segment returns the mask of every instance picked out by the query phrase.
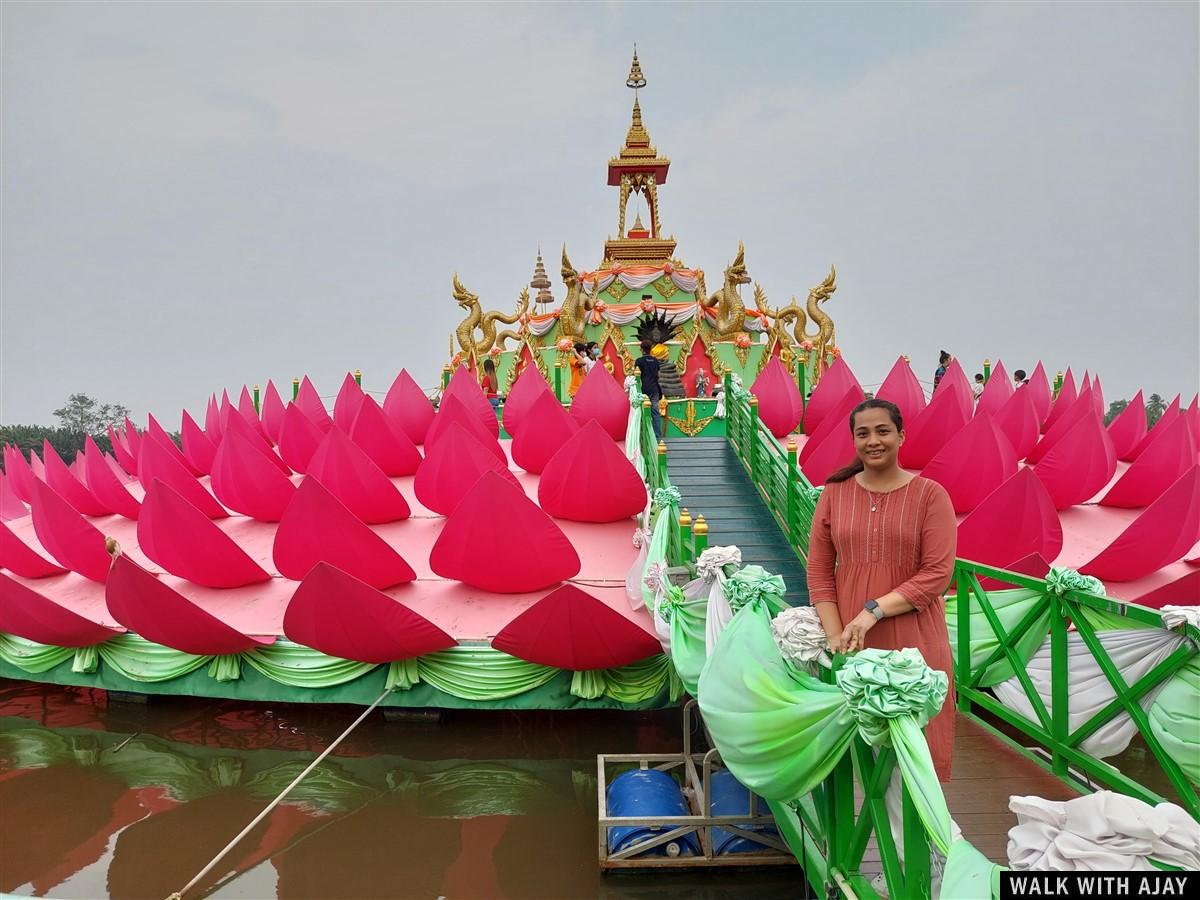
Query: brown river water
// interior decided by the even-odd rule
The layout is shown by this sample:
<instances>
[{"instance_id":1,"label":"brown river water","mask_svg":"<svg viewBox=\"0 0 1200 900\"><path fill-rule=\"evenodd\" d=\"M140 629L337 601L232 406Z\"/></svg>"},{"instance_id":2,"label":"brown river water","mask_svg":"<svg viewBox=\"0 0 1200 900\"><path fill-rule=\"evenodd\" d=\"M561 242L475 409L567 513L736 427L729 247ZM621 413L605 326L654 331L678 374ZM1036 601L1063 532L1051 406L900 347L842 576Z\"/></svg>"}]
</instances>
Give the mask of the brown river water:
<instances>
[{"instance_id":1,"label":"brown river water","mask_svg":"<svg viewBox=\"0 0 1200 900\"><path fill-rule=\"evenodd\" d=\"M665 900L732 898L779 900L805 896L799 868L600 872L597 864L597 753L678 752L683 745L679 711L615 712L449 711L436 722L386 721L377 710L187 897L270 898L570 898ZM157 696L148 704L114 701L103 691L0 680L0 893L67 898L163 898L180 889L360 713L349 706L263 704Z\"/></svg>"}]
</instances>

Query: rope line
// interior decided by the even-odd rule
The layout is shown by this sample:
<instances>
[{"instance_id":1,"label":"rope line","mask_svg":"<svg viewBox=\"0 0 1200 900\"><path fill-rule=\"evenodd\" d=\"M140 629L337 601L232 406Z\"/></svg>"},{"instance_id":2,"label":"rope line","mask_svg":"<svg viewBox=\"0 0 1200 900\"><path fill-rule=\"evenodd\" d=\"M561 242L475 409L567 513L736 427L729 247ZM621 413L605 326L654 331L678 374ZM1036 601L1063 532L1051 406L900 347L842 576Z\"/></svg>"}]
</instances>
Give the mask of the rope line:
<instances>
[{"instance_id":1,"label":"rope line","mask_svg":"<svg viewBox=\"0 0 1200 900\"><path fill-rule=\"evenodd\" d=\"M167 900L182 900L183 896L195 886L248 834L318 765L391 693L392 689L388 688L316 758L198 873L180 890L169 895Z\"/></svg>"}]
</instances>

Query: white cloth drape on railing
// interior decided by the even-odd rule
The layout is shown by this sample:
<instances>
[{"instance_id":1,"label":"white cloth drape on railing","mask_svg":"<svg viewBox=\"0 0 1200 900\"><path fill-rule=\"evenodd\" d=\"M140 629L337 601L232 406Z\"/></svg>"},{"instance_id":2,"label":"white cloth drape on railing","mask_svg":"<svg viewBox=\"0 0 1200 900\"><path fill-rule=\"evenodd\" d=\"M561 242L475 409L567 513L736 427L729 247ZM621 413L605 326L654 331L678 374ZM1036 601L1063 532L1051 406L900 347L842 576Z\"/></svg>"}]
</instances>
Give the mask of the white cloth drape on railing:
<instances>
[{"instance_id":1,"label":"white cloth drape on railing","mask_svg":"<svg viewBox=\"0 0 1200 900\"><path fill-rule=\"evenodd\" d=\"M1187 639L1178 634L1159 629L1147 629L1100 631L1097 636L1127 684L1133 684L1171 654ZM1071 730L1078 728L1115 699L1115 692L1090 650L1076 631L1066 635L1070 677L1068 722ZM1080 744L1081 751L1103 758L1122 752L1137 732L1137 726L1123 710ZM1048 639L1026 664L1026 671L1048 710L1052 710L1050 640ZM1018 679L1016 675L992 688L1002 704L1037 722L1037 716ZM1149 709L1162 685L1141 696L1142 709Z\"/></svg>"},{"instance_id":2,"label":"white cloth drape on railing","mask_svg":"<svg viewBox=\"0 0 1200 900\"><path fill-rule=\"evenodd\" d=\"M1012 870L1089 871L1147 871L1155 869L1150 859L1187 870L1200 869L1200 826L1183 808L1167 802L1152 806L1138 799L1109 791L1100 791L1063 802L1028 796L1012 796L1009 807L1017 816L1018 824L1009 830L1008 857Z\"/></svg>"}]
</instances>

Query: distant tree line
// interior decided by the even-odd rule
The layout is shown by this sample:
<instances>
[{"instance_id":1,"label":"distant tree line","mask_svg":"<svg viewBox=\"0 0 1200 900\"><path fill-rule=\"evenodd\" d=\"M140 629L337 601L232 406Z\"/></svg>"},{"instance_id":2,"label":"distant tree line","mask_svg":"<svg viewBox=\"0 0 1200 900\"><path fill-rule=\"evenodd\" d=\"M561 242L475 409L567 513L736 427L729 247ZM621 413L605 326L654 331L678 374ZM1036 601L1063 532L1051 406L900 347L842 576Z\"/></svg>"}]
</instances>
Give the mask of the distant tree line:
<instances>
[{"instance_id":1,"label":"distant tree line","mask_svg":"<svg viewBox=\"0 0 1200 900\"><path fill-rule=\"evenodd\" d=\"M1158 393L1152 393L1144 406L1148 427L1152 427L1156 424L1168 407L1168 403ZM1128 407L1130 401L1126 399L1112 401L1104 418L1105 426L1109 424Z\"/></svg>"},{"instance_id":2,"label":"distant tree line","mask_svg":"<svg viewBox=\"0 0 1200 900\"><path fill-rule=\"evenodd\" d=\"M103 452L112 453L111 442L106 433L109 426L119 426L131 412L123 404L102 404L84 393L76 393L69 396L66 403L53 413L59 420L59 426L19 425L0 425L0 445L11 444L20 449L27 459L34 449L41 455L44 440L48 442L68 466L85 446L85 439L89 434Z\"/></svg>"}]
</instances>

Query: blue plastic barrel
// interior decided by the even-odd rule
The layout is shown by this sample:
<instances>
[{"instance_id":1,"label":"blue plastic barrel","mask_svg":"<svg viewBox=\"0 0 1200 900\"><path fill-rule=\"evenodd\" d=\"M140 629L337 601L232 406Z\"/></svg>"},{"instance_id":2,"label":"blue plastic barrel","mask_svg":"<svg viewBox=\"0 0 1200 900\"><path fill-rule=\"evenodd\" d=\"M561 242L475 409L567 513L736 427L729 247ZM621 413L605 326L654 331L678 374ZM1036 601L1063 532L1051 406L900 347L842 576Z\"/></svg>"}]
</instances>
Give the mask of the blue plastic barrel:
<instances>
[{"instance_id":1,"label":"blue plastic barrel","mask_svg":"<svg viewBox=\"0 0 1200 900\"><path fill-rule=\"evenodd\" d=\"M613 780L607 791L607 804L609 816L616 817L686 816L692 814L679 785L671 776L662 771L637 769L625 772ZM617 852L647 841L674 828L669 825L656 826L631 825L610 827L608 831L609 852ZM700 849L695 833L690 833L673 841L650 849L639 855L654 856L684 856L699 855Z\"/></svg>"},{"instance_id":2,"label":"blue plastic barrel","mask_svg":"<svg viewBox=\"0 0 1200 900\"><path fill-rule=\"evenodd\" d=\"M717 770L712 772L710 780L710 816L748 815L750 811L750 792L727 770ZM721 828L714 827L711 831L714 855L737 853L760 852L768 848L763 844ZM777 837L779 832L774 825L753 825L747 824L739 827L746 831ZM757 797L755 815L766 815L770 812L765 801Z\"/></svg>"}]
</instances>

